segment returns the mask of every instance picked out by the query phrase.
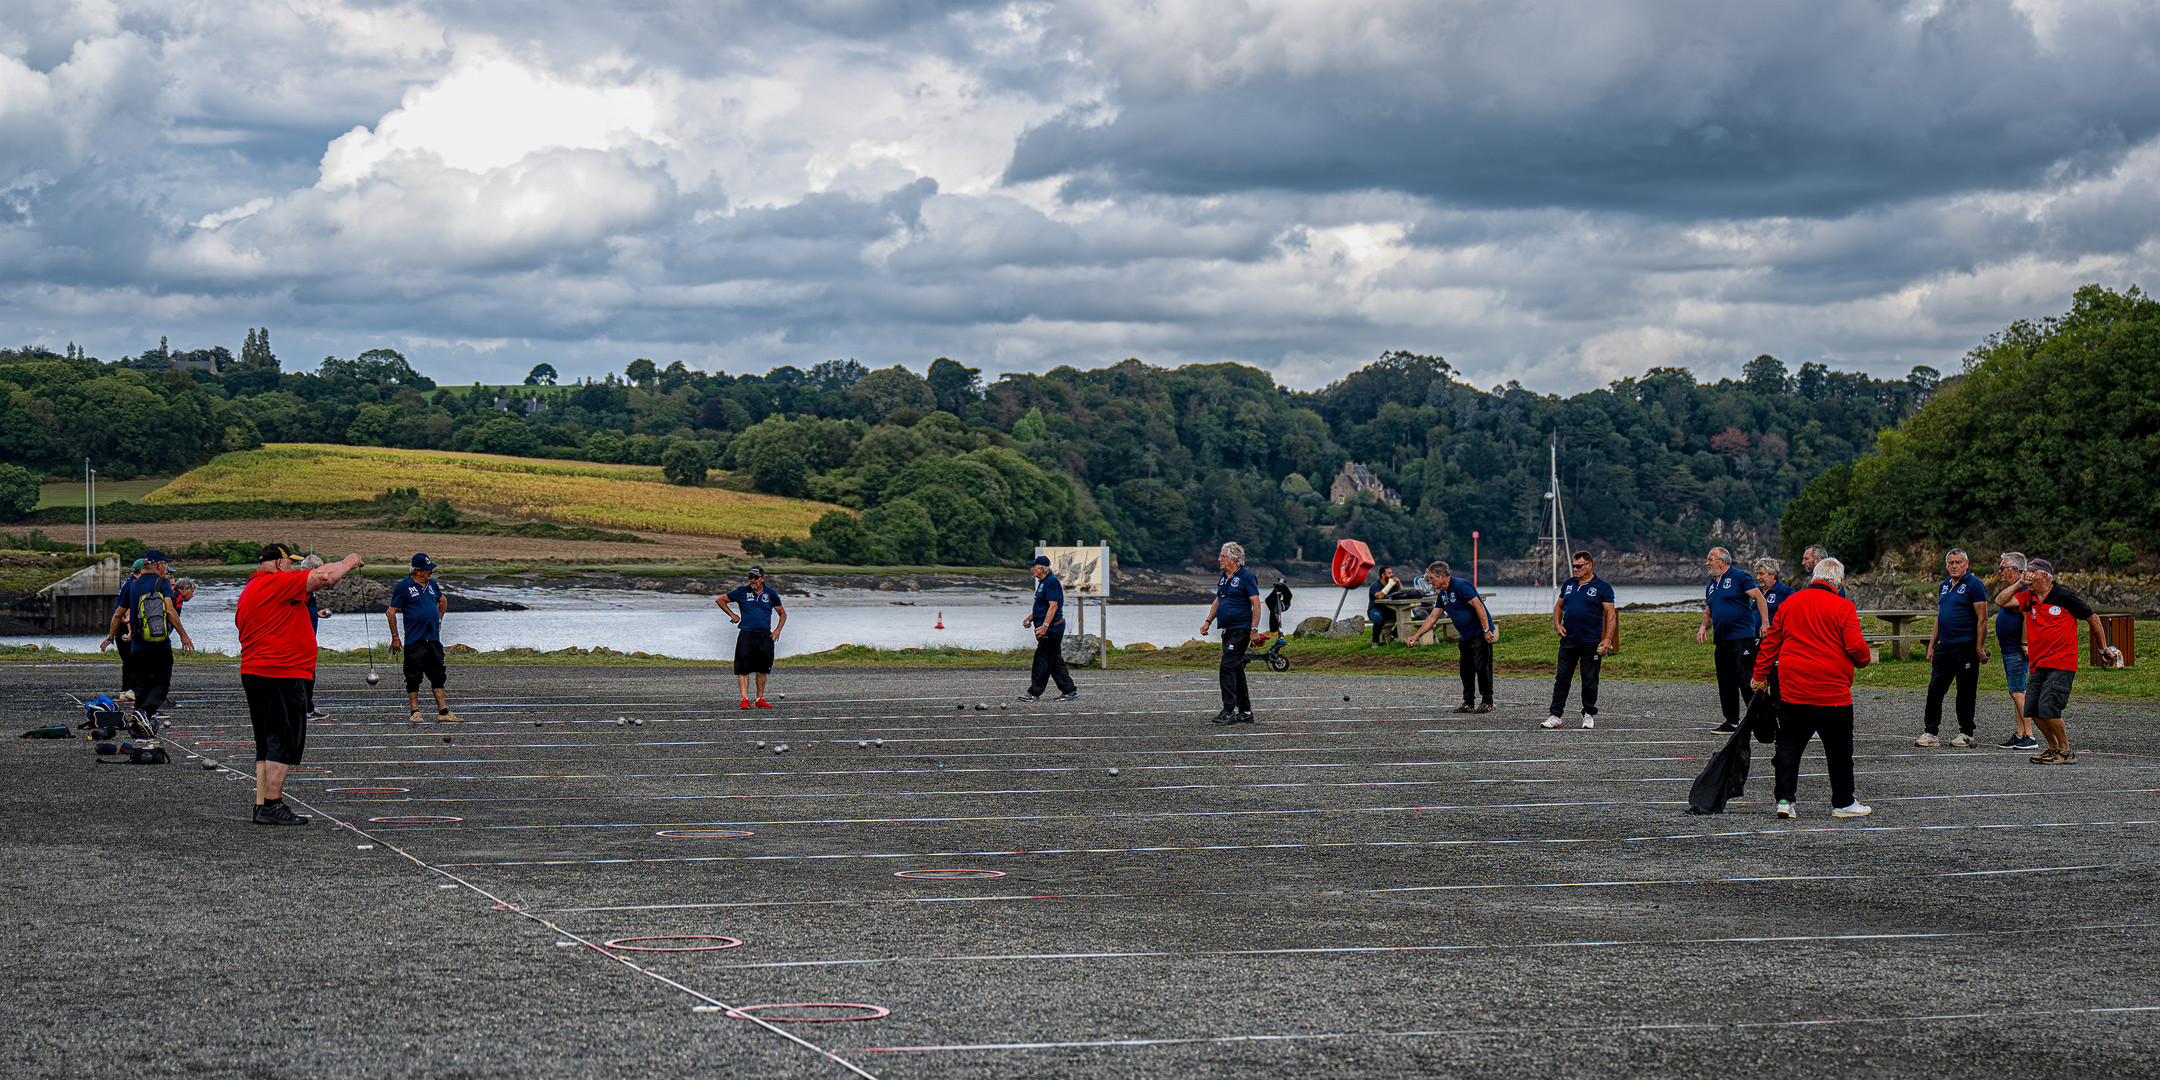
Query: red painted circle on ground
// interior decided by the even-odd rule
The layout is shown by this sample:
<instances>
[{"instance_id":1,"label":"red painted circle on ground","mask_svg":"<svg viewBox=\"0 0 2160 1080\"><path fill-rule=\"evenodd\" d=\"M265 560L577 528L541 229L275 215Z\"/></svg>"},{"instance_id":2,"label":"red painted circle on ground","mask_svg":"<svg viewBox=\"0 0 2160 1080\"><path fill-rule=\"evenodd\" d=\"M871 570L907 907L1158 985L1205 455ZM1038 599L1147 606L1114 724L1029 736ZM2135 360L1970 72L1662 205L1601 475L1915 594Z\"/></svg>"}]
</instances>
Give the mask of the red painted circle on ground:
<instances>
[{"instance_id":1,"label":"red painted circle on ground","mask_svg":"<svg viewBox=\"0 0 2160 1080\"><path fill-rule=\"evenodd\" d=\"M349 787L346 788L325 789L325 793L380 794L408 793L411 789L399 787Z\"/></svg>"},{"instance_id":2,"label":"red painted circle on ground","mask_svg":"<svg viewBox=\"0 0 2160 1080\"><path fill-rule=\"evenodd\" d=\"M413 824L454 823L463 821L462 817L427 815L401 816L377 817L368 819L369 823Z\"/></svg>"},{"instance_id":3,"label":"red painted circle on ground","mask_svg":"<svg viewBox=\"0 0 2160 1080\"><path fill-rule=\"evenodd\" d=\"M941 880L967 880L1001 878L1008 875L1004 872L974 869L923 869L895 872L894 877L914 879Z\"/></svg>"},{"instance_id":4,"label":"red painted circle on ground","mask_svg":"<svg viewBox=\"0 0 2160 1080\"><path fill-rule=\"evenodd\" d=\"M735 830L717 830L674 829L657 831L656 836L671 838L743 838L756 835L752 832Z\"/></svg>"},{"instance_id":5,"label":"red painted circle on ground","mask_svg":"<svg viewBox=\"0 0 2160 1080\"><path fill-rule=\"evenodd\" d=\"M629 937L603 942L604 947L628 951L678 952L714 951L739 947L744 943L739 939L715 935L672 935L664 936ZM661 946L626 944L632 942L646 942L650 941L705 941L723 943L685 946Z\"/></svg>"},{"instance_id":6,"label":"red painted circle on ground","mask_svg":"<svg viewBox=\"0 0 2160 1080\"><path fill-rule=\"evenodd\" d=\"M777 1003L744 1006L726 1011L725 1015L735 1018L748 1019L756 1018L772 1022L827 1022L869 1020L890 1016L890 1009L872 1005L855 1003ZM775 1016L751 1017L750 1011L776 1008L845 1008L869 1010L865 1015L829 1017Z\"/></svg>"}]
</instances>

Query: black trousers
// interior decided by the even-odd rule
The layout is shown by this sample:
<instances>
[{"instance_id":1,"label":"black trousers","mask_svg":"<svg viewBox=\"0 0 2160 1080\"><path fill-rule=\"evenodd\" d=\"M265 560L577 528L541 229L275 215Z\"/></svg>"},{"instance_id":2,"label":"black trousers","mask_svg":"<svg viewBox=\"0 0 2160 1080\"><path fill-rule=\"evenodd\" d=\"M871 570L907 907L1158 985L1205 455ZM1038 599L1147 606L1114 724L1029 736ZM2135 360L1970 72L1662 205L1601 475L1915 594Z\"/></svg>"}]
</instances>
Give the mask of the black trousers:
<instances>
[{"instance_id":1,"label":"black trousers","mask_svg":"<svg viewBox=\"0 0 2160 1080\"><path fill-rule=\"evenodd\" d=\"M1371 622L1372 643L1376 645L1380 644L1383 625L1395 622L1395 614L1392 609L1376 606L1372 609L1378 614Z\"/></svg>"},{"instance_id":2,"label":"black trousers","mask_svg":"<svg viewBox=\"0 0 2160 1080\"><path fill-rule=\"evenodd\" d=\"M155 716L169 694L174 660L170 641L157 643L143 643L135 647L132 652L136 698L135 707L146 716Z\"/></svg>"},{"instance_id":3,"label":"black trousers","mask_svg":"<svg viewBox=\"0 0 2160 1080\"><path fill-rule=\"evenodd\" d=\"M133 646L129 637L115 637L114 645L121 663L121 687L123 691L136 690L135 680L136 676L133 655ZM124 623L123 633L129 632Z\"/></svg>"},{"instance_id":4,"label":"black trousers","mask_svg":"<svg viewBox=\"0 0 2160 1080\"><path fill-rule=\"evenodd\" d=\"M1464 704L1491 703L1493 699L1492 645L1484 639L1483 632L1474 629L1462 631L1458 641L1459 655L1459 673L1462 685L1462 700Z\"/></svg>"},{"instance_id":5,"label":"black trousers","mask_svg":"<svg viewBox=\"0 0 2160 1080\"><path fill-rule=\"evenodd\" d=\"M1240 712L1252 712L1245 671L1251 628L1223 628L1222 633L1223 650L1219 670L1219 682L1223 709Z\"/></svg>"},{"instance_id":6,"label":"black trousers","mask_svg":"<svg viewBox=\"0 0 2160 1080\"><path fill-rule=\"evenodd\" d=\"M1855 800L1853 754L1854 710L1852 705L1831 706L1802 704L1786 701L1780 705L1778 739L1774 762L1774 798L1781 801L1793 801L1796 796L1799 764L1810 736L1820 736L1830 783L1833 808L1847 806Z\"/></svg>"},{"instance_id":7,"label":"black trousers","mask_svg":"<svg viewBox=\"0 0 2160 1080\"><path fill-rule=\"evenodd\" d=\"M1935 645L1924 715L1924 730L1930 734L1937 734L1941 724L1944 698L1954 680L1956 685L1956 715L1960 731L1968 736L1974 733L1979 668L1976 642L1939 643Z\"/></svg>"},{"instance_id":8,"label":"black trousers","mask_svg":"<svg viewBox=\"0 0 2160 1080\"><path fill-rule=\"evenodd\" d=\"M1038 638L1033 658L1030 684L1027 693L1039 697L1053 679L1063 694L1075 691L1075 686L1062 655L1062 643L1065 631L1050 630Z\"/></svg>"},{"instance_id":9,"label":"black trousers","mask_svg":"<svg viewBox=\"0 0 2160 1080\"><path fill-rule=\"evenodd\" d=\"M1737 725L1741 717L1743 706L1752 701L1751 681L1758 639L1747 637L1717 640L1714 654L1720 706L1726 722Z\"/></svg>"},{"instance_id":10,"label":"black trousers","mask_svg":"<svg viewBox=\"0 0 2160 1080\"><path fill-rule=\"evenodd\" d=\"M1582 684L1582 711L1584 716L1596 716L1602 658L1599 654L1597 642L1584 643L1571 639L1563 639L1560 643L1550 706L1550 716L1562 716L1569 694L1571 681L1579 665Z\"/></svg>"},{"instance_id":11,"label":"black trousers","mask_svg":"<svg viewBox=\"0 0 2160 1080\"><path fill-rule=\"evenodd\" d=\"M241 680L253 730L258 759L296 767L302 762L306 740L306 715L313 682L312 678L268 676L242 673Z\"/></svg>"}]
</instances>

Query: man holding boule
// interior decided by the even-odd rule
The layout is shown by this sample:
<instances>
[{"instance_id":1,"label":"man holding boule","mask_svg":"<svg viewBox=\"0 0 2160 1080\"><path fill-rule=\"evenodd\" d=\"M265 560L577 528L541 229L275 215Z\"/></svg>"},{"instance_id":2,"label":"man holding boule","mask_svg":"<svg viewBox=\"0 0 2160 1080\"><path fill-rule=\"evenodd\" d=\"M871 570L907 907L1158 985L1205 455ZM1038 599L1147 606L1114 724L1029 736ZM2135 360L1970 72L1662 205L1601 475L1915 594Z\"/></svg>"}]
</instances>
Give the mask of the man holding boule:
<instances>
[{"instance_id":1,"label":"man holding boule","mask_svg":"<svg viewBox=\"0 0 2160 1080\"><path fill-rule=\"evenodd\" d=\"M767 587L762 568L753 566L746 573L746 584L716 598L715 603L738 627L734 664L741 694L740 710L773 708L764 696L768 677L773 667L777 640L787 619L785 607L777 591ZM753 677L755 684L754 705L752 687ZM741 607L739 615L732 604Z\"/></svg>"},{"instance_id":2,"label":"man holding boule","mask_svg":"<svg viewBox=\"0 0 2160 1080\"><path fill-rule=\"evenodd\" d=\"M1995 598L1996 605L2021 612L2025 619L2025 641L2029 667L2026 691L2026 711L2046 743L2044 753L2028 758L2033 764L2075 764L2077 759L2069 740L2063 717L2079 662L2077 624L2086 623L2101 654L2119 665L2122 653L2112 645L2103 645L2107 637L2099 617L2081 597L2056 583L2050 561L2043 559L2030 559L2018 583L2004 588Z\"/></svg>"},{"instance_id":3,"label":"man holding boule","mask_svg":"<svg viewBox=\"0 0 2160 1080\"><path fill-rule=\"evenodd\" d=\"M1453 576L1451 566L1442 560L1427 565L1424 577L1432 591L1433 609L1409 640L1412 645L1432 630L1444 612L1456 630L1458 649L1458 672L1462 688L1462 700L1454 711L1458 713L1488 713L1494 711L1493 692L1492 645L1497 639L1497 632L1483 600L1470 582Z\"/></svg>"},{"instance_id":4,"label":"man holding boule","mask_svg":"<svg viewBox=\"0 0 2160 1080\"><path fill-rule=\"evenodd\" d=\"M283 786L290 770L300 764L304 751L309 701L317 657L317 643L307 604L308 594L331 585L364 564L358 554L310 571L295 571L291 552L281 544L266 544L258 553L258 568L242 589L235 615L241 650L241 680L255 736L257 785L253 823L268 825L307 825L310 818L293 813L282 801Z\"/></svg>"}]
</instances>

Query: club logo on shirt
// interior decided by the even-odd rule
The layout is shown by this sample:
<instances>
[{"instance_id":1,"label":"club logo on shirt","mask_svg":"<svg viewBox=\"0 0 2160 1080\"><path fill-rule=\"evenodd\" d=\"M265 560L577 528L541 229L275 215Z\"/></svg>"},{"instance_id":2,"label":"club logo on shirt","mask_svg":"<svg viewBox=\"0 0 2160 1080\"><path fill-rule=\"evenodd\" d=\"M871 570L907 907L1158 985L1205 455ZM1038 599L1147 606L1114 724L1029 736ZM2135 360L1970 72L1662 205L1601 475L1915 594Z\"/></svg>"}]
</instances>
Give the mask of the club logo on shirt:
<instances>
[{"instance_id":1,"label":"club logo on shirt","mask_svg":"<svg viewBox=\"0 0 2160 1080\"><path fill-rule=\"evenodd\" d=\"M2049 614L2052 616L2059 616L2063 614L2063 609L2059 606L2051 605L2048 610Z\"/></svg>"}]
</instances>

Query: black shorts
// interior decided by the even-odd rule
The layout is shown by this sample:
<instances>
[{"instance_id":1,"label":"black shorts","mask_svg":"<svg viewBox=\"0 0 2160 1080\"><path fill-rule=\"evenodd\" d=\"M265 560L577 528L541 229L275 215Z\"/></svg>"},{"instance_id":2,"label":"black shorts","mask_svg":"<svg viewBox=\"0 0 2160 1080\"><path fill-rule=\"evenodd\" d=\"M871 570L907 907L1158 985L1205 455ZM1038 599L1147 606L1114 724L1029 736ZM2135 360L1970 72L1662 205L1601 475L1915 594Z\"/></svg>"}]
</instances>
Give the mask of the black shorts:
<instances>
[{"instance_id":1,"label":"black shorts","mask_svg":"<svg viewBox=\"0 0 2160 1080\"><path fill-rule=\"evenodd\" d=\"M738 675L770 673L774 662L775 644L768 631L738 631L733 671Z\"/></svg>"},{"instance_id":2,"label":"black shorts","mask_svg":"<svg viewBox=\"0 0 2160 1080\"><path fill-rule=\"evenodd\" d=\"M299 677L277 677L242 673L241 678L253 728L257 759L292 766L300 764L304 750L307 715L313 680Z\"/></svg>"},{"instance_id":3,"label":"black shorts","mask_svg":"<svg viewBox=\"0 0 2160 1080\"><path fill-rule=\"evenodd\" d=\"M444 648L441 642L432 640L406 642L403 651L403 672L408 693L416 693L424 676L433 688L442 688L445 684Z\"/></svg>"},{"instance_id":4,"label":"black shorts","mask_svg":"<svg viewBox=\"0 0 2160 1080\"><path fill-rule=\"evenodd\" d=\"M2061 719L2069 698L2075 671L2062 669L2033 668L2028 672L2026 694L2026 715L2033 719Z\"/></svg>"}]
</instances>

